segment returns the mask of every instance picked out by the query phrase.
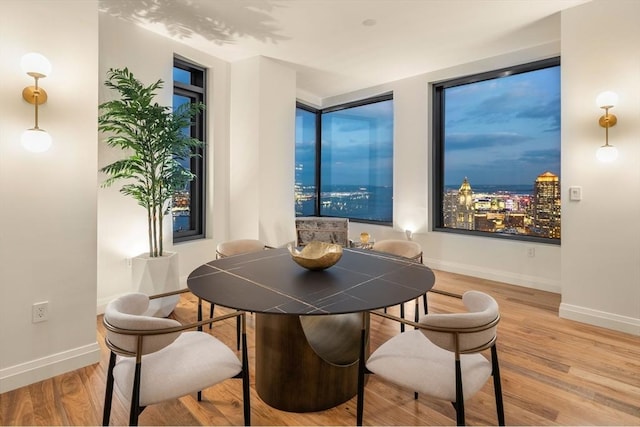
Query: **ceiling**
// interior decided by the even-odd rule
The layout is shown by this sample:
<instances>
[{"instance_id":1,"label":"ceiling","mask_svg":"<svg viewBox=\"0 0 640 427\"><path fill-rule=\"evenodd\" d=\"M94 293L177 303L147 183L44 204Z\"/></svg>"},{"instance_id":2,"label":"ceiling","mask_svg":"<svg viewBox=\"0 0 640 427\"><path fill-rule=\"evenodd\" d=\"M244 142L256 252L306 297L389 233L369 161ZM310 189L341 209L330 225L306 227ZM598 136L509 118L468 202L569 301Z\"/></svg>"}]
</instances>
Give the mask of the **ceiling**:
<instances>
[{"instance_id":1,"label":"ceiling","mask_svg":"<svg viewBox=\"0 0 640 427\"><path fill-rule=\"evenodd\" d=\"M297 88L321 99L420 74L557 41L560 37L560 11L584 3L590 0L99 0L101 12L141 25L155 32L168 36L230 62L261 55L285 62L297 70Z\"/></svg>"}]
</instances>

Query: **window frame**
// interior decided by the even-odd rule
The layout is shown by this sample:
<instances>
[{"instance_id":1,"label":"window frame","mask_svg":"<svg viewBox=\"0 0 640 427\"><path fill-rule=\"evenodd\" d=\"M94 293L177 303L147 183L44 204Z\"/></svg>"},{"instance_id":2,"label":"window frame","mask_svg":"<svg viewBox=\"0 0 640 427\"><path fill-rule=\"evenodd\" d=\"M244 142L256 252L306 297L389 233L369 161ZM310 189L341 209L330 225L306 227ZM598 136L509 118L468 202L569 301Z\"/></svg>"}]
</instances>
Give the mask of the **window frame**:
<instances>
[{"instance_id":1,"label":"window frame","mask_svg":"<svg viewBox=\"0 0 640 427\"><path fill-rule=\"evenodd\" d=\"M320 215L321 201L321 190L322 178L321 174L322 144L322 115L326 113L330 113L385 101L394 101L393 92L385 92L385 93L373 96L365 99L353 101L321 109L314 108L299 101L296 102L296 107L315 114L316 137L315 144L315 210L312 216L319 217L336 217L331 215ZM357 218L353 218L346 216L340 216L348 218L350 222L378 225L385 225L389 226L393 225L393 196L391 200L392 206L392 216L391 221L380 221Z\"/></svg>"},{"instance_id":2,"label":"window frame","mask_svg":"<svg viewBox=\"0 0 640 427\"><path fill-rule=\"evenodd\" d=\"M491 238L561 245L561 239L534 236L500 233L444 227L444 212L443 208L445 183L444 182L444 90L452 87L510 76L562 65L560 56L554 57L498 69L432 83L431 87L432 97L432 173L433 191L431 199L433 203L432 210L432 231L468 235Z\"/></svg>"},{"instance_id":3,"label":"window frame","mask_svg":"<svg viewBox=\"0 0 640 427\"><path fill-rule=\"evenodd\" d=\"M191 223L195 225L188 230L178 232L173 230L172 225L173 244L198 239L204 239L206 235L206 176L207 142L206 138L207 132L207 112L206 108L195 116L191 128L191 136L196 138L203 142L202 147L195 149L195 155L190 160L190 169L197 177L190 182L190 209ZM172 69L178 68L192 73L192 80L190 85L174 80L172 95L176 95L190 98L196 102L201 102L207 106L207 69L175 54Z\"/></svg>"},{"instance_id":4,"label":"window frame","mask_svg":"<svg viewBox=\"0 0 640 427\"><path fill-rule=\"evenodd\" d=\"M313 216L319 216L320 208L320 183L321 175L320 177L321 159L321 114L322 110L309 106L299 101L296 101L296 109L299 108L315 115L315 140L314 179L315 193L314 212Z\"/></svg>"}]
</instances>

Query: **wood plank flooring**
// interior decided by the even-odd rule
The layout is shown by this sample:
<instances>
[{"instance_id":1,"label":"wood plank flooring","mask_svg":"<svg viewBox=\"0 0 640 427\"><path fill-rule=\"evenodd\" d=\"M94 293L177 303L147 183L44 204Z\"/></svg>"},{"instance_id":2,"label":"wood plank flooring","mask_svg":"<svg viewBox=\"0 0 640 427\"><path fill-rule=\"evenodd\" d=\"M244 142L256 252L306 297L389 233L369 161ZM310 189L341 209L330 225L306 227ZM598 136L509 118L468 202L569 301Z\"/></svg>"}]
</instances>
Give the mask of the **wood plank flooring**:
<instances>
[{"instance_id":1,"label":"wood plank flooring","mask_svg":"<svg viewBox=\"0 0 640 427\"><path fill-rule=\"evenodd\" d=\"M640 338L558 318L559 295L445 272L436 271L437 288L457 293L472 289L488 292L499 302L502 318L499 328L498 352L500 357L506 420L508 425L640 425ZM96 425L101 423L108 353L103 344L102 318L97 317L97 338L103 349L100 363L0 395L0 425ZM202 402L197 402L195 395L149 407L140 416L140 425L243 425L241 380L229 380L204 391ZM400 389L372 375L366 387L364 425L455 425L455 414L451 404L422 397L415 401L410 391ZM280 411L265 405L252 387L251 395L253 425L355 425L356 398L352 399L332 409L314 413L299 414ZM467 425L491 425L497 423L492 383L488 382L480 393L466 403ZM397 324L373 315L371 327L372 349L400 331ZM184 322L196 320L196 297L185 293L174 313L175 318ZM430 312L448 312L461 310L461 301L441 295L429 294ZM235 320L228 320L214 327L213 334L235 349ZM128 405L114 397L111 425L125 425L128 421ZM250 363L253 368L253 316L248 315L248 334ZM413 304L408 302L406 316L413 319ZM389 310L396 315L399 309L395 307ZM215 308L218 315L226 310Z\"/></svg>"}]
</instances>

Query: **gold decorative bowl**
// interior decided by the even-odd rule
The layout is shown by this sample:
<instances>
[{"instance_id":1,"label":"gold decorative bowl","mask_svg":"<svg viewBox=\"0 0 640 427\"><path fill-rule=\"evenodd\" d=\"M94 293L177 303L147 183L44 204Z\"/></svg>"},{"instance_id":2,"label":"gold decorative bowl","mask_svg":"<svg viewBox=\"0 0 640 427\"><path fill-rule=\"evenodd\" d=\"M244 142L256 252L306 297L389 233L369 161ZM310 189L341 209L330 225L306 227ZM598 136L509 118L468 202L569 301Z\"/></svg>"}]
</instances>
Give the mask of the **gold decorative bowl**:
<instances>
[{"instance_id":1,"label":"gold decorative bowl","mask_svg":"<svg viewBox=\"0 0 640 427\"><path fill-rule=\"evenodd\" d=\"M303 267L310 270L322 270L331 267L339 261L343 252L341 245L328 243L317 241L312 241L301 250L296 249L290 244L288 248L293 260L298 264Z\"/></svg>"}]
</instances>

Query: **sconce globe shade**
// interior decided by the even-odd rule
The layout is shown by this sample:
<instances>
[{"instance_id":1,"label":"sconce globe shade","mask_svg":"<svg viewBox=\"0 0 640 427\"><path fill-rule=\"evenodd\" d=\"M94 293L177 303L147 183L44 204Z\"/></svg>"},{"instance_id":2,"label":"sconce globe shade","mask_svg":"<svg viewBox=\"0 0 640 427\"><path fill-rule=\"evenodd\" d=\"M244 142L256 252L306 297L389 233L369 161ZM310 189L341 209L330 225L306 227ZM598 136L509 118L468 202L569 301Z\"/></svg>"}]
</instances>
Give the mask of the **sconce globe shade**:
<instances>
[{"instance_id":1,"label":"sconce globe shade","mask_svg":"<svg viewBox=\"0 0 640 427\"><path fill-rule=\"evenodd\" d=\"M608 163L612 162L616 160L618 156L618 151L616 147L609 145L604 145L599 148L596 153L596 158L601 162Z\"/></svg>"},{"instance_id":2,"label":"sconce globe shade","mask_svg":"<svg viewBox=\"0 0 640 427\"><path fill-rule=\"evenodd\" d=\"M20 65L23 71L27 74L31 73L35 73L41 76L46 76L50 75L52 68L51 64L47 58L41 54L34 52L24 55L20 61Z\"/></svg>"},{"instance_id":3,"label":"sconce globe shade","mask_svg":"<svg viewBox=\"0 0 640 427\"><path fill-rule=\"evenodd\" d=\"M45 131L41 129L29 129L22 133L21 142L24 148L32 152L39 153L44 152L48 150L52 144L52 139L50 135Z\"/></svg>"},{"instance_id":4,"label":"sconce globe shade","mask_svg":"<svg viewBox=\"0 0 640 427\"><path fill-rule=\"evenodd\" d=\"M604 91L597 96L596 101L597 106L601 108L608 107L612 107L618 104L618 96L615 92L609 91Z\"/></svg>"}]
</instances>

